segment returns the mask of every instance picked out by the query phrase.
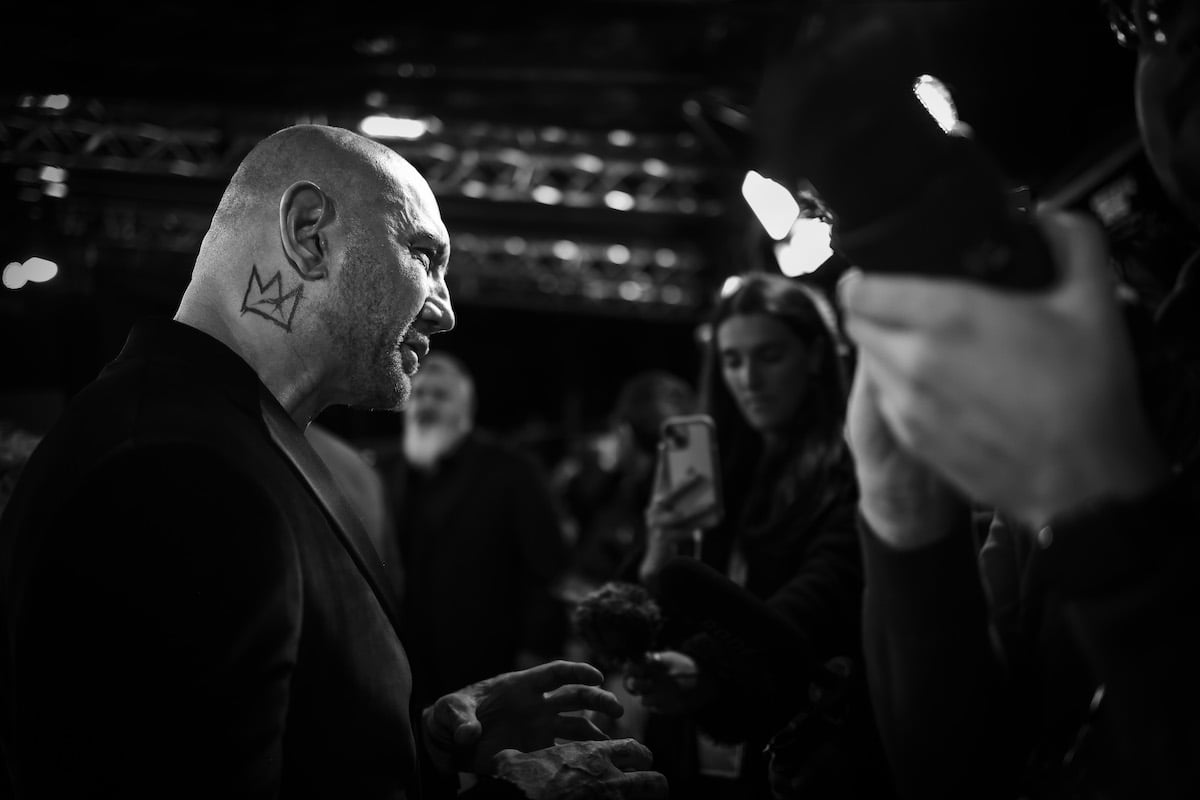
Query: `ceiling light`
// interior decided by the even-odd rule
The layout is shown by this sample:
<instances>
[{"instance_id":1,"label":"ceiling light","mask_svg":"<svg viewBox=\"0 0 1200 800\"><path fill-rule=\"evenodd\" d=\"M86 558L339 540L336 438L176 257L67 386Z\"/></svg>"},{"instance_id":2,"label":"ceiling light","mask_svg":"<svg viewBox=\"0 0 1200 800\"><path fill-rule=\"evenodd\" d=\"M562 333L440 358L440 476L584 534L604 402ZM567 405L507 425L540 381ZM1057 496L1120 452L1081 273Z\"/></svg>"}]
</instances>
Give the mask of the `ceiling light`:
<instances>
[{"instance_id":1,"label":"ceiling light","mask_svg":"<svg viewBox=\"0 0 1200 800\"><path fill-rule=\"evenodd\" d=\"M411 140L418 139L429 130L429 124L425 120L381 115L371 115L364 118L361 122L359 128L362 133L369 137L379 139L402 139Z\"/></svg>"},{"instance_id":2,"label":"ceiling light","mask_svg":"<svg viewBox=\"0 0 1200 800\"><path fill-rule=\"evenodd\" d=\"M580 252L580 248L575 242L568 240L559 240L554 243L552 247L552 251L557 258L564 261L573 259L578 257Z\"/></svg>"},{"instance_id":3,"label":"ceiling light","mask_svg":"<svg viewBox=\"0 0 1200 800\"><path fill-rule=\"evenodd\" d=\"M618 190L611 190L605 194L604 201L607 206L616 210L626 211L632 209L635 205L635 201L633 196L626 192Z\"/></svg>"},{"instance_id":4,"label":"ceiling light","mask_svg":"<svg viewBox=\"0 0 1200 800\"><path fill-rule=\"evenodd\" d=\"M655 177L666 177L669 173L669 168L667 164L661 160L656 158L650 158L643 161L642 167L646 173Z\"/></svg>"},{"instance_id":5,"label":"ceiling light","mask_svg":"<svg viewBox=\"0 0 1200 800\"><path fill-rule=\"evenodd\" d=\"M66 181L68 174L66 170L60 167L50 165L46 165L41 168L38 176L40 180L50 183L62 183Z\"/></svg>"},{"instance_id":6,"label":"ceiling light","mask_svg":"<svg viewBox=\"0 0 1200 800\"><path fill-rule=\"evenodd\" d=\"M41 106L48 109L61 111L69 107L71 100L70 96L65 94L50 94L41 99Z\"/></svg>"},{"instance_id":7,"label":"ceiling light","mask_svg":"<svg viewBox=\"0 0 1200 800\"><path fill-rule=\"evenodd\" d=\"M630 146L634 143L635 139L634 135L629 131L620 129L616 129L609 132L608 136L609 142L615 146L622 147Z\"/></svg>"},{"instance_id":8,"label":"ceiling light","mask_svg":"<svg viewBox=\"0 0 1200 800\"><path fill-rule=\"evenodd\" d=\"M631 255L629 248L620 244L613 244L608 247L606 253L608 260L614 264L622 265L629 262Z\"/></svg>"},{"instance_id":9,"label":"ceiling light","mask_svg":"<svg viewBox=\"0 0 1200 800\"><path fill-rule=\"evenodd\" d=\"M535 187L531 190L531 194L534 200L540 203L551 205L559 204L563 198L562 191L552 186L546 185L540 185Z\"/></svg>"},{"instance_id":10,"label":"ceiling light","mask_svg":"<svg viewBox=\"0 0 1200 800\"><path fill-rule=\"evenodd\" d=\"M586 153L579 153L572 158L572 162L575 167L583 171L594 173L598 173L602 171L604 167L604 162L598 157L594 155Z\"/></svg>"}]
</instances>

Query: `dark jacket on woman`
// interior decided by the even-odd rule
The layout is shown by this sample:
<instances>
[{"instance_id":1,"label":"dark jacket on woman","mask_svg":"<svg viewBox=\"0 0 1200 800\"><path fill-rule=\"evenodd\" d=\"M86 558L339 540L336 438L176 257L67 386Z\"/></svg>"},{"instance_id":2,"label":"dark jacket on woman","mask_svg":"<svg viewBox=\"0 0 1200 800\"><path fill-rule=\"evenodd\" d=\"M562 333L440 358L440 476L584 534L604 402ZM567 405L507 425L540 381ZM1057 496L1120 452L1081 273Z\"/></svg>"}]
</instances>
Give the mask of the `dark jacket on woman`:
<instances>
[{"instance_id":1,"label":"dark jacket on woman","mask_svg":"<svg viewBox=\"0 0 1200 800\"><path fill-rule=\"evenodd\" d=\"M767 458L733 492L735 500L722 524L705 533L700 555L710 577L693 567L680 579L677 562L668 561L652 586L668 620L663 636L668 646L690 655L716 688L714 697L689 719L654 718L649 743L671 778L673 788L699 796L717 791L701 777L693 740L697 733L727 744L741 743L743 762L735 786L721 788L731 797L887 797L889 789L867 702L860 651L862 573L856 527L857 488L848 457L828 469L820 487L786 486L788 464ZM734 559L744 561L741 587L726 579ZM820 711L812 699L823 689L828 702Z\"/></svg>"}]
</instances>

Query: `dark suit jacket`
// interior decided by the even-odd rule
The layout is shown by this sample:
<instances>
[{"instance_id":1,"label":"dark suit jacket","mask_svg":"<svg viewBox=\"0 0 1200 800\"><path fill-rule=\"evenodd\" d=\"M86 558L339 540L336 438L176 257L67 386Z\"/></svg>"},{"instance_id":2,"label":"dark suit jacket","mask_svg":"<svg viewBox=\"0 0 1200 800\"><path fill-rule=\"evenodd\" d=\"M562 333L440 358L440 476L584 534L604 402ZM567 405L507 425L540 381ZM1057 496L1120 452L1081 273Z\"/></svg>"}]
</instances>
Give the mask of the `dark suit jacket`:
<instances>
[{"instance_id":1,"label":"dark suit jacket","mask_svg":"<svg viewBox=\"0 0 1200 800\"><path fill-rule=\"evenodd\" d=\"M211 337L180 323L160 321L136 326L120 356L80 393L28 464L0 526L0 738L19 797L411 797L417 795L418 766L409 706L411 676L394 617L378 587L378 558L303 435L243 360Z\"/></svg>"}]
</instances>

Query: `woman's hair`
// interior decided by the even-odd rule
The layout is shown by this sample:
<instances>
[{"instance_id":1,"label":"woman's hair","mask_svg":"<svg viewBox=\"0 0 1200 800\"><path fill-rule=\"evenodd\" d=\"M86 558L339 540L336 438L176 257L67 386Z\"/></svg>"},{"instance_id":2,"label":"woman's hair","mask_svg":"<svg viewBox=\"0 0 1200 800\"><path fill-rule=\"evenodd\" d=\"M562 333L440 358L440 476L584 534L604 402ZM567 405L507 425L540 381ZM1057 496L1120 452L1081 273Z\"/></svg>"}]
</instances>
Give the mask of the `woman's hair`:
<instances>
[{"instance_id":1,"label":"woman's hair","mask_svg":"<svg viewBox=\"0 0 1200 800\"><path fill-rule=\"evenodd\" d=\"M724 381L717 333L721 324L732 316L762 314L780 321L799 338L807 353L817 349L814 374L804 383L805 393L788 427L786 452L780 462L793 479L781 482L781 490L788 495L821 479L833 467L844 464L848 453L843 436L843 421L849 386L845 360L848 349L841 334L833 307L819 288L778 274L763 272L746 272L727 280L708 319L708 338L700 381L703 409L712 416L716 425L723 480L729 497L733 498L747 490L746 483L762 455L763 437L749 425ZM787 503L793 498L786 495L778 500Z\"/></svg>"}]
</instances>

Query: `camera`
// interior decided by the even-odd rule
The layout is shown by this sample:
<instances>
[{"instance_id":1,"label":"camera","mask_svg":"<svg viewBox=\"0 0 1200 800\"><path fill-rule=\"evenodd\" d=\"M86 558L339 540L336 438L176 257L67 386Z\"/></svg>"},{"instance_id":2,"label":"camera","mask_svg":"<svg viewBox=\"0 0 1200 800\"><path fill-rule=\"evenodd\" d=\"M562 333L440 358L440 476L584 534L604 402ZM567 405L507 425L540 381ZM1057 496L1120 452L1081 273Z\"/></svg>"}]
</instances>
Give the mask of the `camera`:
<instances>
[{"instance_id":1,"label":"camera","mask_svg":"<svg viewBox=\"0 0 1200 800\"><path fill-rule=\"evenodd\" d=\"M1055 269L1047 245L1030 216L1018 207L1000 169L984 148L963 130L944 131L916 96L913 85L923 71L921 40L911 23L889 10L887 4L834 4L807 17L788 46L767 65L752 114L758 155L764 171L793 190L810 187L832 214L834 248L850 263L863 270L956 276L1012 289L1036 289L1052 284Z\"/></svg>"}]
</instances>

